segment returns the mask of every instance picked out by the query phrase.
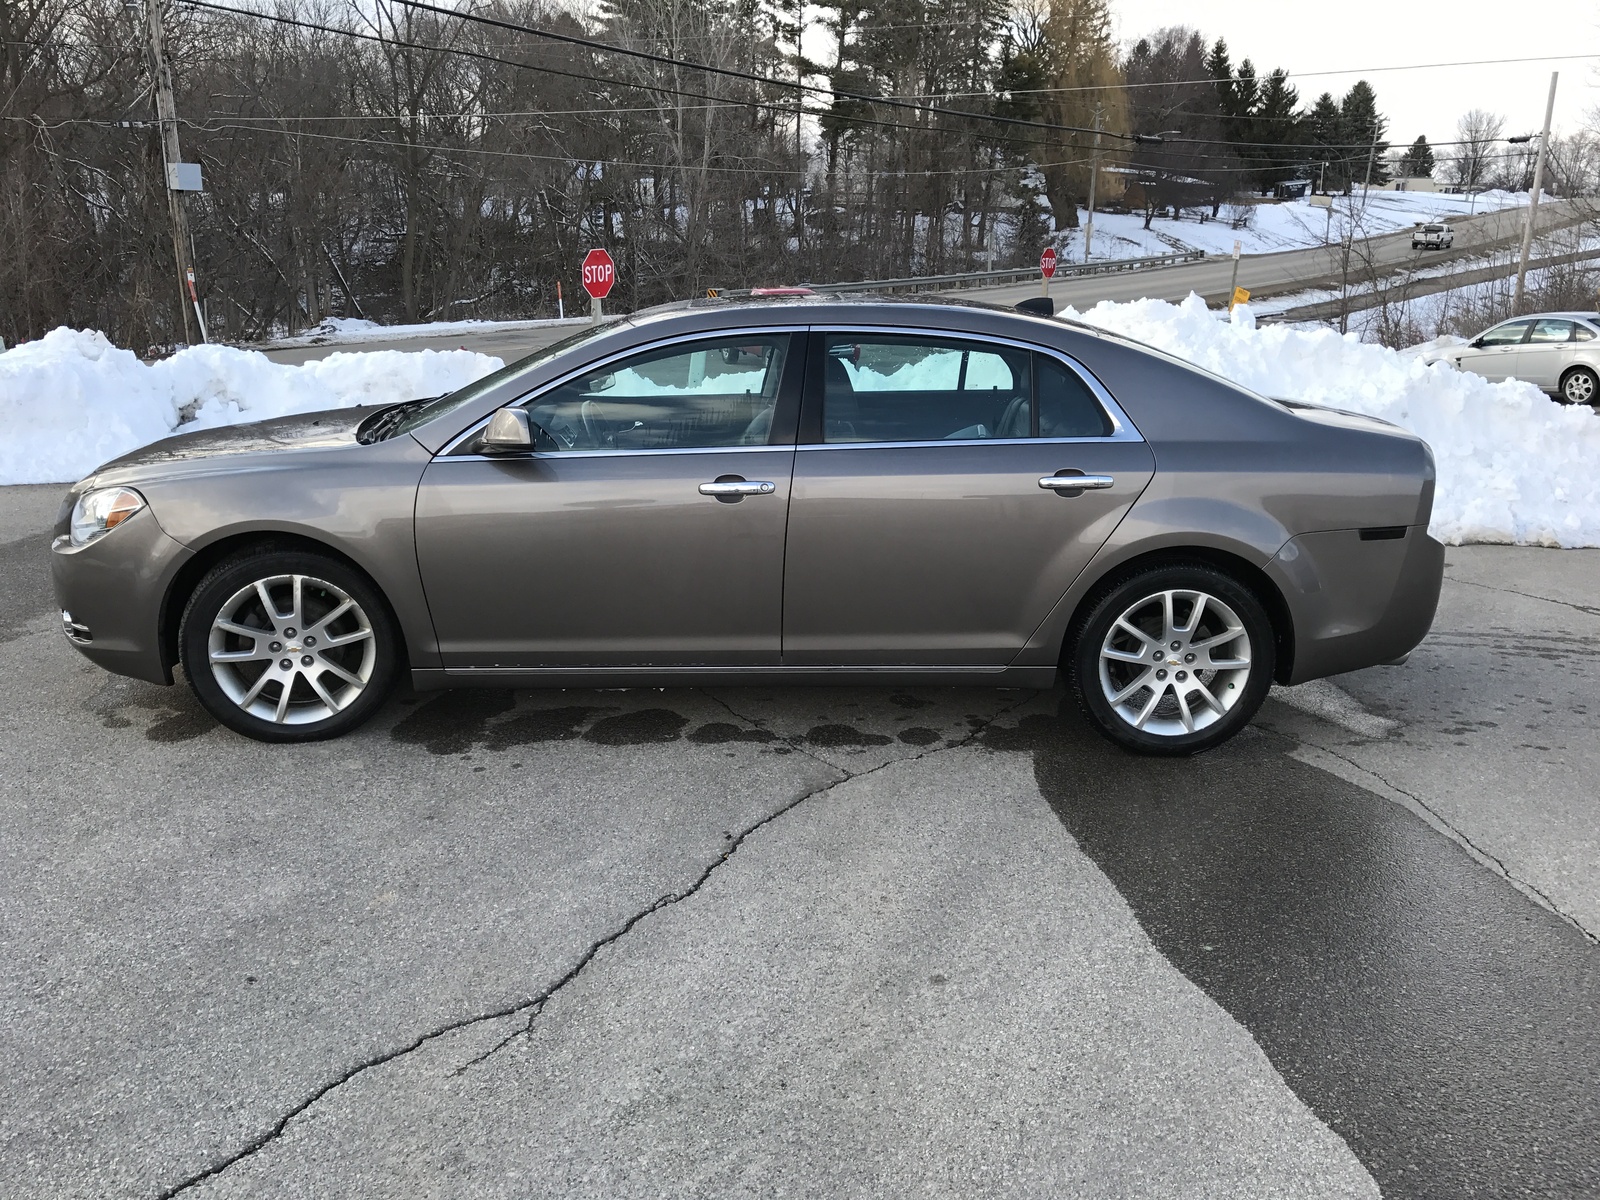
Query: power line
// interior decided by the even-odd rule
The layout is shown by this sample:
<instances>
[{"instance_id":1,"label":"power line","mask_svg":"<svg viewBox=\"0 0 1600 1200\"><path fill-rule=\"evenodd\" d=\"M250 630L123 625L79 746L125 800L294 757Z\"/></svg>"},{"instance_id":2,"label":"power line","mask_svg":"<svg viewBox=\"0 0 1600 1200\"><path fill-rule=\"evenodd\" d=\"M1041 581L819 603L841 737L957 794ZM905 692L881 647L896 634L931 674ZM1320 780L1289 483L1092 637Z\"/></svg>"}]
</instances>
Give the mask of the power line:
<instances>
[{"instance_id":1,"label":"power line","mask_svg":"<svg viewBox=\"0 0 1600 1200\"><path fill-rule=\"evenodd\" d=\"M1296 79L1461 67L1559 61L1600 58L1600 53L1563 55L1548 55L1481 60L1467 60L1437 63L1419 63L1379 67L1351 68L1310 72L1284 72L1286 84ZM1180 86L1251 81L1262 83L1274 73L1269 72L1264 75L1215 77L1209 76L1188 79L1152 81L1117 85L1124 89ZM961 99L991 95L986 92L940 92L936 93L896 93L898 99ZM1105 90L1095 85L1011 90L1008 94L1016 95L1068 93Z\"/></svg>"},{"instance_id":2,"label":"power line","mask_svg":"<svg viewBox=\"0 0 1600 1200\"><path fill-rule=\"evenodd\" d=\"M523 25L478 14L445 8L420 0L393 0L393 2L414 10L525 34L605 53L616 54L662 65L683 68L797 92L905 109L926 115L942 115L1042 130L1055 133L1066 132L1092 135L1095 131L1089 128L916 104L895 99L777 79L731 68L719 67L649 52L621 47L591 38ZM1109 133L1121 140L1134 143L1134 135Z\"/></svg>"},{"instance_id":3,"label":"power line","mask_svg":"<svg viewBox=\"0 0 1600 1200\"><path fill-rule=\"evenodd\" d=\"M478 147L449 146L343 135L279 130L264 130L257 126L238 126L223 122L214 122L205 127L204 132L222 132L236 130L254 133L270 132L288 136L362 145L427 151L443 154L466 154L505 158L563 163L574 166L584 166L597 163L602 167L629 167L653 170L674 167L678 164L610 159L588 159L574 155L541 155L524 152ZM971 167L931 170L884 170L861 173L888 178L919 178L932 175L985 174L1027 169L1027 165L1047 168L1082 164L1088 159L1073 159L1059 162L979 168ZM784 173L781 167L748 167L687 165L682 169L771 176Z\"/></svg>"},{"instance_id":4,"label":"power line","mask_svg":"<svg viewBox=\"0 0 1600 1200\"><path fill-rule=\"evenodd\" d=\"M253 18L312 31L339 35L401 48L456 55L530 71L551 74L590 83L607 84L644 91L659 92L712 102L707 107L732 107L766 109L786 115L794 114L795 109L781 102L720 97L657 83L634 83L537 64L512 60L460 47L438 46L406 41L350 29L318 24L275 14L237 9L203 0L184 0L192 7ZM947 127L914 125L871 117L843 114L829 110L802 109L802 115L819 119L830 118L847 124L899 129L938 135L975 136L968 132ZM989 132L983 136L1013 145L1053 149L1055 144L1036 140L1027 140L1011 134ZM983 114L961 114L980 121L987 119ZM598 115L620 110L609 108L593 111Z\"/></svg>"}]
</instances>

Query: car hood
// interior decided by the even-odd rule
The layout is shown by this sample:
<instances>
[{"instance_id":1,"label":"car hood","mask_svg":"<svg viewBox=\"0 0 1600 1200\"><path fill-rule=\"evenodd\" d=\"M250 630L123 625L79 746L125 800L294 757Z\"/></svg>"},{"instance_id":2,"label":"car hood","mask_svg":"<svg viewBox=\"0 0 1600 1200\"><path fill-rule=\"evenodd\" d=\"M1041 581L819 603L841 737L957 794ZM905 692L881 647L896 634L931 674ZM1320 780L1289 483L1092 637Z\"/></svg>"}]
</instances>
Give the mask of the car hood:
<instances>
[{"instance_id":1,"label":"car hood","mask_svg":"<svg viewBox=\"0 0 1600 1200\"><path fill-rule=\"evenodd\" d=\"M355 444L357 426L381 406L363 406L307 413L268 420L179 434L147 445L102 465L73 489L77 492L91 485L127 484L208 470L216 459L246 455L273 455L286 452L347 447Z\"/></svg>"}]
</instances>

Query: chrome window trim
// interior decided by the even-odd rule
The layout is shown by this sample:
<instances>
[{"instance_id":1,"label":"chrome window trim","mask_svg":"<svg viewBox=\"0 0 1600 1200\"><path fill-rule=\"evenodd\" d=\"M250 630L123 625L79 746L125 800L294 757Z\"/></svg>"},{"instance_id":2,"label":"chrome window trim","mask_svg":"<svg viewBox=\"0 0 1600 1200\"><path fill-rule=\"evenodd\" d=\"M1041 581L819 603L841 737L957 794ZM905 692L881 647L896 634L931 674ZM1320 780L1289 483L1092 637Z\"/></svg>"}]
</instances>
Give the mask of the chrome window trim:
<instances>
[{"instance_id":1,"label":"chrome window trim","mask_svg":"<svg viewBox=\"0 0 1600 1200\"><path fill-rule=\"evenodd\" d=\"M1049 442L1143 442L1143 437L1110 393L1088 369L1069 355L1053 347L1009 337L953 330L888 326L829 325L811 326L811 332L825 334L882 334L970 341L985 345L1002 345L1049 356L1074 373L1089 389L1112 422L1112 433L1101 437L1063 438L992 439L877 442L872 443L852 442L805 444L800 449L859 447L879 448L913 446L956 445L1035 444Z\"/></svg>"},{"instance_id":2,"label":"chrome window trim","mask_svg":"<svg viewBox=\"0 0 1600 1200\"><path fill-rule=\"evenodd\" d=\"M803 325L742 326L709 333L680 334L642 343L586 363L499 408L524 405L582 375L632 356L675 345L716 340L723 337L783 334L883 334L913 337L930 337L1005 346L1052 357L1078 377L1087 386L1113 424L1112 434L1100 437L1001 439L978 439L954 441L855 442L718 447L615 449L546 452L514 457L550 458L750 452L769 450L876 448L1061 443L1141 442L1145 440L1125 412L1093 373L1067 353L1041 343L968 331L881 325ZM506 461L512 456L455 454L459 446L478 435L493 415L491 411L454 438L435 455L435 460Z\"/></svg>"},{"instance_id":3,"label":"chrome window trim","mask_svg":"<svg viewBox=\"0 0 1600 1200\"><path fill-rule=\"evenodd\" d=\"M793 444L763 444L744 446L682 447L557 451L535 451L527 453L490 455L478 454L462 454L447 456L443 452L434 460L471 462L480 461L510 462L534 459L560 461L583 458L595 458L703 454L752 454L778 452L792 455L798 448Z\"/></svg>"},{"instance_id":4,"label":"chrome window trim","mask_svg":"<svg viewBox=\"0 0 1600 1200\"><path fill-rule=\"evenodd\" d=\"M1103 444L1113 442L1139 442L1144 440L1136 435L1128 436L1112 436L1098 437L977 439L919 441L803 443L792 448L798 451L866 449L905 449L939 447L1029 446L1066 444Z\"/></svg>"},{"instance_id":5,"label":"chrome window trim","mask_svg":"<svg viewBox=\"0 0 1600 1200\"><path fill-rule=\"evenodd\" d=\"M588 362L495 409L528 405L544 394L562 386L580 376L636 355L675 345L719 340L726 337L757 336L777 334L804 334L809 332L808 325L783 325L777 326L739 327L715 331L676 335L638 344ZM579 455L619 455L654 453L701 453L719 450L793 449L793 444L781 446L673 448L547 452L534 457L564 458ZM507 456L454 455L454 451L481 431L493 416L491 412L472 424L438 451L434 458L460 457L469 460L491 459L504 462Z\"/></svg>"}]
</instances>

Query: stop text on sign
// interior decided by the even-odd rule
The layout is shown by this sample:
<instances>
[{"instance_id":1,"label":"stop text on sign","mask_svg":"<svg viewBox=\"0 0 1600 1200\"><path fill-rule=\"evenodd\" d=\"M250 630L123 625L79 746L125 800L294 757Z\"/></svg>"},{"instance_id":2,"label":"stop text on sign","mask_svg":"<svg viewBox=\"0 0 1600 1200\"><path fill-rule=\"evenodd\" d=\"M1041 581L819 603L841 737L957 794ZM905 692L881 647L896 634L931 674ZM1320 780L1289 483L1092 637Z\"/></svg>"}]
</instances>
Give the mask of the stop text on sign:
<instances>
[{"instance_id":1,"label":"stop text on sign","mask_svg":"<svg viewBox=\"0 0 1600 1200\"><path fill-rule=\"evenodd\" d=\"M1044 278L1049 278L1054 275L1057 265L1057 253L1054 248L1046 247L1040 257L1040 268Z\"/></svg>"},{"instance_id":2,"label":"stop text on sign","mask_svg":"<svg viewBox=\"0 0 1600 1200\"><path fill-rule=\"evenodd\" d=\"M589 250L582 264L582 286L591 297L598 299L606 297L612 289L615 281L615 264L608 252L600 248Z\"/></svg>"}]
</instances>

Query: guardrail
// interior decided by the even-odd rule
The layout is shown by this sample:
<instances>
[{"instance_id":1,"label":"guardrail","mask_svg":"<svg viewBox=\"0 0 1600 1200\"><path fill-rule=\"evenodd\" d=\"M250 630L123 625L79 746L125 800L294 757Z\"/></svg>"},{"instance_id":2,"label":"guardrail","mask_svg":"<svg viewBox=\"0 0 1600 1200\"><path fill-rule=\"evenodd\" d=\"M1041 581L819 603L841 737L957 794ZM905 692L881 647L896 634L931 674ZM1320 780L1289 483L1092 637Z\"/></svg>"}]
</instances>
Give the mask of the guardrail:
<instances>
[{"instance_id":1,"label":"guardrail","mask_svg":"<svg viewBox=\"0 0 1600 1200\"><path fill-rule=\"evenodd\" d=\"M957 274L803 285L813 291L823 293L854 291L912 291L928 288L954 288L1011 282L1035 281L1041 278L1039 267L1035 266ZM1204 251L1195 251L1126 259L1111 259L1079 263L1058 262L1054 279L1150 269L1201 260L1206 257Z\"/></svg>"}]
</instances>

